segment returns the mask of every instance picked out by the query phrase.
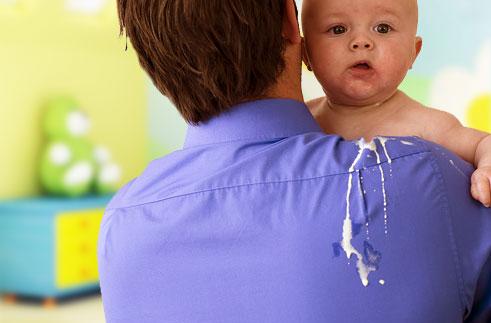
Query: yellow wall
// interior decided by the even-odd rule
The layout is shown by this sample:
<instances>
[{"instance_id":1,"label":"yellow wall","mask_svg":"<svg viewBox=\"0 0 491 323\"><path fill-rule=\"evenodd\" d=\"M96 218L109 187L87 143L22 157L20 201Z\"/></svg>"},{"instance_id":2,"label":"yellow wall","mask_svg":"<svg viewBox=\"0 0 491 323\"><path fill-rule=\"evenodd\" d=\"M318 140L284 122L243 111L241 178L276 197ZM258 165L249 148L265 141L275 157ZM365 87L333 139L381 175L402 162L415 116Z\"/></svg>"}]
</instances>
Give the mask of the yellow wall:
<instances>
[{"instance_id":1,"label":"yellow wall","mask_svg":"<svg viewBox=\"0 0 491 323\"><path fill-rule=\"evenodd\" d=\"M144 168L147 153L146 116L147 105L145 79L132 50L124 51L125 43L124 38L119 38L119 28L116 15L115 1L107 1L102 11L96 15L68 12L65 7L66 0L18 0L15 6L0 5L0 198L35 195L39 192L37 180L37 159L41 150L42 139L40 130L41 108L44 101L52 95L63 94L73 95L92 120L91 141L106 145L111 151L115 160L122 165L124 182L137 175Z\"/></svg>"}]
</instances>

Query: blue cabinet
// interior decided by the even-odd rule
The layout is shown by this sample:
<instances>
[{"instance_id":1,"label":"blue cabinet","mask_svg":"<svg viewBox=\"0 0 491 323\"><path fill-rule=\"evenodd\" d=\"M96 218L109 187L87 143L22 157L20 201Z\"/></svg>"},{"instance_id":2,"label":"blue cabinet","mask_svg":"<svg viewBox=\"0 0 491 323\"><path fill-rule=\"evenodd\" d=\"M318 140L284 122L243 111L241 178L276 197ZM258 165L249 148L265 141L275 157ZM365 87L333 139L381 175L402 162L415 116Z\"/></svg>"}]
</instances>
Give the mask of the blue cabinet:
<instances>
[{"instance_id":1,"label":"blue cabinet","mask_svg":"<svg viewBox=\"0 0 491 323\"><path fill-rule=\"evenodd\" d=\"M44 198L23 199L4 201L0 201L0 294L10 294L44 298L57 298L98 289L97 260L96 256L97 236L104 209L111 197L90 197L78 199Z\"/></svg>"}]
</instances>

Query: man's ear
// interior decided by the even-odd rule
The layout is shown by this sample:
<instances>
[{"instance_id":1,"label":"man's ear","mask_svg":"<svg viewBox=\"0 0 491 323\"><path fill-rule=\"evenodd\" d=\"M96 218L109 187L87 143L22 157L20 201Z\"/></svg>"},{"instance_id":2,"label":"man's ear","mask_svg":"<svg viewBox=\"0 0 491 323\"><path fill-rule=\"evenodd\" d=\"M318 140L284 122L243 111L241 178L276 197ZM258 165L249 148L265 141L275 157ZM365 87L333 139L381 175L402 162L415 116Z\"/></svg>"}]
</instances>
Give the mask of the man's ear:
<instances>
[{"instance_id":1,"label":"man's ear","mask_svg":"<svg viewBox=\"0 0 491 323\"><path fill-rule=\"evenodd\" d=\"M410 68L412 68L415 61L419 55L422 49L423 43L423 41L421 37L417 36L415 39L415 54L413 60L413 61Z\"/></svg>"},{"instance_id":2,"label":"man's ear","mask_svg":"<svg viewBox=\"0 0 491 323\"><path fill-rule=\"evenodd\" d=\"M305 38L303 37L301 38L302 46L302 60L306 66L309 71L312 71L312 69L308 55L305 42Z\"/></svg>"},{"instance_id":3,"label":"man's ear","mask_svg":"<svg viewBox=\"0 0 491 323\"><path fill-rule=\"evenodd\" d=\"M301 39L298 21L297 18L297 11L296 7L295 0L285 0L284 4L285 6L284 14L283 18L282 35L284 39L288 41L292 44L297 44L301 43Z\"/></svg>"}]
</instances>

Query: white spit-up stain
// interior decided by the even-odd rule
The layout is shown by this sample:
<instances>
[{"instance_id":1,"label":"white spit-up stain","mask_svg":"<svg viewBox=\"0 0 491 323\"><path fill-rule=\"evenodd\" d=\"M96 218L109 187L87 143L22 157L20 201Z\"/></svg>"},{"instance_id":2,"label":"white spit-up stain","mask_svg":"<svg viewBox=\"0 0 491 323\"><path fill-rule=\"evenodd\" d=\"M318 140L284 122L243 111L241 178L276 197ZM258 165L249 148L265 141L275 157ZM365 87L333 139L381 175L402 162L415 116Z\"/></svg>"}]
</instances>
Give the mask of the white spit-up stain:
<instances>
[{"instance_id":1,"label":"white spit-up stain","mask_svg":"<svg viewBox=\"0 0 491 323\"><path fill-rule=\"evenodd\" d=\"M358 183L358 190L360 193L362 200L364 200L364 196L362 195L366 195L366 191L365 191L362 189L363 185L363 176L360 175L360 171L357 171L358 177L359 178ZM367 219L365 224L367 241L371 240L370 239L369 232L369 220Z\"/></svg>"},{"instance_id":2,"label":"white spit-up stain","mask_svg":"<svg viewBox=\"0 0 491 323\"><path fill-rule=\"evenodd\" d=\"M343 235L341 246L345 253L347 258L350 259L353 254L356 256L356 267L363 285L366 287L369 283L368 276L374 269L366 265L363 261L363 255L353 246L351 242L353 238L353 228L350 213L350 198L352 190L352 186L353 174L355 166L361 158L364 151L367 147L367 143L362 139L357 143L359 147L359 152L355 160L351 166L349 170L349 179L346 200L347 205L346 210L346 215L345 219L343 223Z\"/></svg>"},{"instance_id":3,"label":"white spit-up stain","mask_svg":"<svg viewBox=\"0 0 491 323\"><path fill-rule=\"evenodd\" d=\"M385 280L381 279L380 281L379 279L379 284L383 286L384 284L385 286Z\"/></svg>"},{"instance_id":4,"label":"white spit-up stain","mask_svg":"<svg viewBox=\"0 0 491 323\"><path fill-rule=\"evenodd\" d=\"M401 143L405 145L414 146L414 144L410 142L406 141L400 141Z\"/></svg>"},{"instance_id":5,"label":"white spit-up stain","mask_svg":"<svg viewBox=\"0 0 491 323\"><path fill-rule=\"evenodd\" d=\"M358 175L358 192L360 192L361 198L363 202L365 199L364 195L368 194L367 193L364 189L363 191L363 176L361 176L360 171L357 171ZM369 226L370 226L368 217L365 224L365 227L367 235L367 241L370 241L370 230Z\"/></svg>"},{"instance_id":6,"label":"white spit-up stain","mask_svg":"<svg viewBox=\"0 0 491 323\"><path fill-rule=\"evenodd\" d=\"M384 150L385 155L387 159L389 166L390 177L392 177L392 160L389 154L388 153L386 145L387 141L391 140L392 139L381 137L379 137L380 142Z\"/></svg>"},{"instance_id":7,"label":"white spit-up stain","mask_svg":"<svg viewBox=\"0 0 491 323\"><path fill-rule=\"evenodd\" d=\"M387 141L390 139L382 137L378 137L379 141L383 148L389 164L392 164L392 160L389 155L387 150L386 145Z\"/></svg>"},{"instance_id":8,"label":"white spit-up stain","mask_svg":"<svg viewBox=\"0 0 491 323\"><path fill-rule=\"evenodd\" d=\"M378 137L368 143L362 138L357 142L358 150L358 154L349 169L348 188L346 198L346 212L343 224L343 230L341 246L348 260L354 255L356 256L356 267L362 283L365 287L369 285L369 274L377 269L372 266L368 265L364 262L362 253L355 248L352 243L353 237L353 224L351 220L350 207L350 199L353 187L353 174L355 173L355 167L360 160L365 150L368 150L375 153L381 174L381 178L384 208L385 235L388 233L387 224L388 220L387 207L387 197L385 187L385 177L381 162L380 156L377 150L377 146L375 141L377 138L383 147L389 163L393 163L386 148L387 139ZM368 223L366 223L367 236L369 232ZM359 170L356 172L359 177ZM358 183L360 186L360 179Z\"/></svg>"},{"instance_id":9,"label":"white spit-up stain","mask_svg":"<svg viewBox=\"0 0 491 323\"><path fill-rule=\"evenodd\" d=\"M382 166L380 156L377 151L375 146L375 152L377 159L377 161L381 176L382 190L384 202L384 225L385 233L387 236L388 232L388 223L387 202L387 198L385 186L385 175ZM375 139L378 139L384 150L384 152L387 158L390 168L390 173L392 173L392 169L391 164L392 164L392 160L390 157L386 148L386 143L388 140L387 138L379 137Z\"/></svg>"},{"instance_id":10,"label":"white spit-up stain","mask_svg":"<svg viewBox=\"0 0 491 323\"><path fill-rule=\"evenodd\" d=\"M467 175L458 167L457 166L454 162L453 160L449 160L450 164L464 177L467 179L468 177L468 175Z\"/></svg>"}]
</instances>

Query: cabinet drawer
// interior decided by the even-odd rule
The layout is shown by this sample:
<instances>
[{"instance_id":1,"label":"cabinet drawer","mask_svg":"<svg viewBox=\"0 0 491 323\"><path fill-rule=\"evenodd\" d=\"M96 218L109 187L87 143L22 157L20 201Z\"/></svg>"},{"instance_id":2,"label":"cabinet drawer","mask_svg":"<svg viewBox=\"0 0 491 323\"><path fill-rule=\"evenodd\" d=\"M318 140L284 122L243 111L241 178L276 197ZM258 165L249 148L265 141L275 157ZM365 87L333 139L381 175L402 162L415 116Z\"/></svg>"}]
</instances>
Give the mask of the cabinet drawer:
<instances>
[{"instance_id":1,"label":"cabinet drawer","mask_svg":"<svg viewBox=\"0 0 491 323\"><path fill-rule=\"evenodd\" d=\"M56 216L55 225L55 247L56 251L55 258L56 277L55 281L58 288L68 288L86 284L98 282L97 253L97 242L99 229L104 211L104 209L94 209L81 211L60 213Z\"/></svg>"}]
</instances>

